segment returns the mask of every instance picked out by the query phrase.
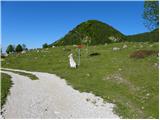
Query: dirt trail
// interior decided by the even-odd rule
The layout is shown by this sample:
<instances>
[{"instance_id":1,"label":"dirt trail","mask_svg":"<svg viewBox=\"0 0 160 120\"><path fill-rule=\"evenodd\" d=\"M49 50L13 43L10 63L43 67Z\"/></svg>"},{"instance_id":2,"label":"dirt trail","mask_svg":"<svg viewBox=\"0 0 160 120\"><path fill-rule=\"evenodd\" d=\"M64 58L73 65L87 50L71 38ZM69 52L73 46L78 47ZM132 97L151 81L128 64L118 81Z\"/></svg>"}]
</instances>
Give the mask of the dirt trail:
<instances>
[{"instance_id":1,"label":"dirt trail","mask_svg":"<svg viewBox=\"0 0 160 120\"><path fill-rule=\"evenodd\" d=\"M2 72L7 74L11 76L12 78L13 83L14 83L10 90L10 94L7 98L6 104L4 105L2 110L3 112L3 116L6 118L119 118L115 113L114 115L113 110L114 104L108 103L104 103L102 98L96 96L90 93L80 93L79 91L75 90L70 86L66 84L65 80L60 78L53 74L38 72L32 72L21 70L7 69L9 70L20 71L34 74L35 75L40 79L38 80L32 80L27 77L10 72L1 70L3 71Z\"/></svg>"}]
</instances>

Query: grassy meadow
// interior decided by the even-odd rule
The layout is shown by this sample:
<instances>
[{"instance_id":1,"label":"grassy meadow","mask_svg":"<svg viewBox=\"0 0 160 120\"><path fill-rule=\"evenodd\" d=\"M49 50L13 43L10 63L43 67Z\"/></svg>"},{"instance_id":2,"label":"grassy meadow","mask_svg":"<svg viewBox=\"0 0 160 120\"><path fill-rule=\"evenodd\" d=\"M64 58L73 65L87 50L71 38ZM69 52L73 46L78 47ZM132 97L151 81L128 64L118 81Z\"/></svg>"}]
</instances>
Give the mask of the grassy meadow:
<instances>
[{"instance_id":1,"label":"grassy meadow","mask_svg":"<svg viewBox=\"0 0 160 120\"><path fill-rule=\"evenodd\" d=\"M116 43L105 45L89 46L87 54L86 47L81 49L81 62L80 66L76 69L71 69L69 66L69 60L68 55L72 52L74 56L75 61L78 62L78 49L73 46L64 46L52 48L41 49L29 51L24 54L14 54L7 56L3 62L2 60L2 67L20 69L32 71L38 71L52 73L57 75L66 80L68 84L82 92L91 92L98 96L101 96L105 101L114 103L117 106L113 109L117 114L123 118L158 118L159 114L158 104L159 98L158 94L159 89L158 85L159 73L158 68L156 64L158 64L158 58L155 54L144 58L129 58L130 54L138 50L158 50L159 48L158 43L136 42L138 43L126 42L123 43ZM96 56L89 56L90 53L100 53ZM119 47L121 50L113 51L113 47ZM123 45L127 45L127 48L123 48Z\"/></svg>"}]
</instances>

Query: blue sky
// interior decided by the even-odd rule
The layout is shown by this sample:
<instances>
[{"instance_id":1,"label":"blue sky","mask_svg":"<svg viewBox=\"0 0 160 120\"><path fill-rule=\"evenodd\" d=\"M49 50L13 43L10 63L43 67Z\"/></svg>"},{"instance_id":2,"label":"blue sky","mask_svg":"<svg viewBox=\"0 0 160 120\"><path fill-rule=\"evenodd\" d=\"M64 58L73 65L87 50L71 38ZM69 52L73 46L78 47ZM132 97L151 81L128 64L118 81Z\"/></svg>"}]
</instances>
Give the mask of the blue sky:
<instances>
[{"instance_id":1,"label":"blue sky","mask_svg":"<svg viewBox=\"0 0 160 120\"><path fill-rule=\"evenodd\" d=\"M82 22L90 19L94 19L99 20L108 24L119 30L121 32L126 35L141 33L147 31L143 24L142 14L143 12L143 1L137 1L129 2L131 1L119 2L114 1L110 2L71 2L42 2L26 2L22 1L20 2L2 2L2 24L2 48L5 49L10 44L22 44L22 43L26 44L28 48L36 48L40 47L45 43L51 43L57 40L65 35L69 31L77 25Z\"/></svg>"}]
</instances>

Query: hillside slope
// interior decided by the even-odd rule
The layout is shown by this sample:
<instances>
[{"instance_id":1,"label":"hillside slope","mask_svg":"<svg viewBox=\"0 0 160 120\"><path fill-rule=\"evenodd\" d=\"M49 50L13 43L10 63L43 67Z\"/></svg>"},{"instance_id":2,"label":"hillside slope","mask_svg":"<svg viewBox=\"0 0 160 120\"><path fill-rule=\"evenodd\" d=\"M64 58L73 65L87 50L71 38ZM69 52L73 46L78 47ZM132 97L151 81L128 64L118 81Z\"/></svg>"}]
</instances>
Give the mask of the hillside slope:
<instances>
[{"instance_id":1,"label":"hillside slope","mask_svg":"<svg viewBox=\"0 0 160 120\"><path fill-rule=\"evenodd\" d=\"M113 28L113 27L106 24L102 22L95 20L89 20L85 22L83 22L75 27L73 30L69 31L69 33L59 40L53 43L52 45L58 45L56 46L63 45L70 45L83 43L86 36L87 36L89 40L91 40L90 44L93 45L99 44L103 44L107 43L123 41L125 40L125 36L117 30Z\"/></svg>"},{"instance_id":2,"label":"hillside slope","mask_svg":"<svg viewBox=\"0 0 160 120\"><path fill-rule=\"evenodd\" d=\"M150 32L147 32L134 35L131 35L127 36L127 40L131 42L152 42L150 41L154 42L158 42L159 40L159 29L156 29Z\"/></svg>"},{"instance_id":3,"label":"hillside slope","mask_svg":"<svg viewBox=\"0 0 160 120\"><path fill-rule=\"evenodd\" d=\"M148 43L128 42L123 43L115 43L106 45L88 46L89 53L100 53L96 56L88 56L85 48L81 48L81 62L80 66L76 69L71 69L69 66L68 56L72 51L75 62L77 63L79 57L77 53L77 49L73 46L63 46L52 48L36 50L29 51L23 54L12 54L7 57L2 62L2 67L11 68L22 69L26 70L33 71L45 72L55 74L66 80L67 84L71 85L74 88L82 92L90 92L96 95L102 97L106 101L116 104L115 111L117 114L123 118L145 118L158 118L159 114L159 78L158 59L156 55L149 56L145 58L138 59L129 57L132 53L138 50L154 50L158 51L159 47L159 43ZM117 47L121 49L118 51L113 51L113 47ZM123 48L124 44L128 46L127 48ZM98 104L93 101L93 104Z\"/></svg>"}]
</instances>

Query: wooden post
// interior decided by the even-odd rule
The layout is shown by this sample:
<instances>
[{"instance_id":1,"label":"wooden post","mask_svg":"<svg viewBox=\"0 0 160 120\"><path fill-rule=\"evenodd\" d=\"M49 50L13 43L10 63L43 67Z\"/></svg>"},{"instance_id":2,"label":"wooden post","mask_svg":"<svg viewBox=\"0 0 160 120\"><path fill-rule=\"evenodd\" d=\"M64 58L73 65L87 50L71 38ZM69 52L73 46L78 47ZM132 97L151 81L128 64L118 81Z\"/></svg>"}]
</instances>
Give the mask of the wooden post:
<instances>
[{"instance_id":1,"label":"wooden post","mask_svg":"<svg viewBox=\"0 0 160 120\"><path fill-rule=\"evenodd\" d=\"M78 66L80 66L80 57L81 53L80 52L80 48L78 48Z\"/></svg>"}]
</instances>

